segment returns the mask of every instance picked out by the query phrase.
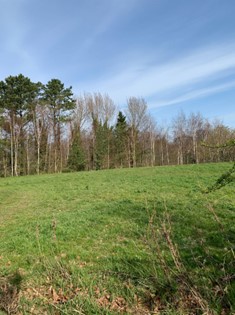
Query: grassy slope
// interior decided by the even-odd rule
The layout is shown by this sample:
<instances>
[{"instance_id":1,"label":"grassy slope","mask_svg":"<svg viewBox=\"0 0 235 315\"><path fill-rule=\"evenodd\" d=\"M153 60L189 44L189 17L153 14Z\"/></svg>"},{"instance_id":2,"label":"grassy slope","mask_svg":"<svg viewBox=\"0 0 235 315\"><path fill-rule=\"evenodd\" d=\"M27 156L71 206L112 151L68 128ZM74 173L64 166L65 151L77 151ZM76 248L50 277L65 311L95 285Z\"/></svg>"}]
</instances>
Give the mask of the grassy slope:
<instances>
[{"instance_id":1,"label":"grassy slope","mask_svg":"<svg viewBox=\"0 0 235 315\"><path fill-rule=\"evenodd\" d=\"M206 278L222 278L227 257L231 254L230 244L234 244L235 224L235 213L234 184L207 195L202 195L200 190L213 182L220 173L229 168L228 164L178 166L100 171L0 179L0 277L7 279L18 270L22 279L21 284L22 294L20 302L22 313L28 314L29 310L37 314L37 308L51 313L74 314L78 312L86 314L114 314L118 310L125 309L127 314L132 312L125 304L138 304L137 296L158 288L156 284L146 284L146 279L151 278L153 270L150 266L154 260L152 252L148 250L145 237L149 220L149 213L155 209L159 220L166 208L171 217L172 231L183 260L189 270ZM208 210L208 203L212 206L220 223L216 221L214 214ZM229 286L228 299L232 304L231 294ZM232 269L229 264L227 273ZM154 270L156 279L158 271ZM44 298L43 306L39 305Z\"/></svg>"}]
</instances>

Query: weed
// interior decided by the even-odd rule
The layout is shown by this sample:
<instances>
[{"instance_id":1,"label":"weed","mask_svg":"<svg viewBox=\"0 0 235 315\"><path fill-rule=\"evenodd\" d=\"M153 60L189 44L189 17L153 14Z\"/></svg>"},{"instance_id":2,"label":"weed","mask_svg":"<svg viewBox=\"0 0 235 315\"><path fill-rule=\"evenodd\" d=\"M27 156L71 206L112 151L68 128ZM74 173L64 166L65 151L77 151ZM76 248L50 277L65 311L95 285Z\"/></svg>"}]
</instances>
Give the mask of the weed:
<instances>
[{"instance_id":1,"label":"weed","mask_svg":"<svg viewBox=\"0 0 235 315\"><path fill-rule=\"evenodd\" d=\"M228 289L228 283L234 280L234 274L227 274L222 278L218 278L217 275L208 274L206 279L210 279L212 285L208 287L208 281L200 281L201 276L205 278L205 273L198 274L200 267L193 269L181 256L177 244L173 241L172 226L169 213L167 211L162 215L162 219L156 216L156 210L150 216L145 242L149 249L152 258L151 273L151 278L146 278L146 284L149 280L149 291L146 292L146 301L149 305L150 310L157 312L163 311L166 312L175 311L179 314L204 314L208 315L225 314L230 314L232 310L229 300ZM225 231L211 204L208 208L219 225L223 233ZM228 265L234 263L234 257L230 256L230 260L223 264L224 272Z\"/></svg>"}]
</instances>

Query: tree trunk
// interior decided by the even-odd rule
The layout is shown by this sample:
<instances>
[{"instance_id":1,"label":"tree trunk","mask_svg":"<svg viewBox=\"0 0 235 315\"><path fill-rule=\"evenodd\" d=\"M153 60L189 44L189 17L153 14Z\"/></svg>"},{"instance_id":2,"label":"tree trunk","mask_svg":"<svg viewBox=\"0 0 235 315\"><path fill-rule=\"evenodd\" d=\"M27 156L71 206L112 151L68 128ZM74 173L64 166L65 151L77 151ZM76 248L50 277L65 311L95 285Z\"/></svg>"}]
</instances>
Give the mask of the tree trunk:
<instances>
[{"instance_id":1,"label":"tree trunk","mask_svg":"<svg viewBox=\"0 0 235 315\"><path fill-rule=\"evenodd\" d=\"M26 144L26 154L27 168L27 175L31 174L30 173L30 165L29 150L29 139L27 135Z\"/></svg>"},{"instance_id":2,"label":"tree trunk","mask_svg":"<svg viewBox=\"0 0 235 315\"><path fill-rule=\"evenodd\" d=\"M13 128L14 125L12 124L14 123L13 120L13 118L10 124L10 134L11 132L10 138L11 154L11 176L14 176L14 143Z\"/></svg>"},{"instance_id":3,"label":"tree trunk","mask_svg":"<svg viewBox=\"0 0 235 315\"><path fill-rule=\"evenodd\" d=\"M56 122L56 115L54 111L53 125L54 141L54 171L56 174L57 170L57 146L56 148L57 144L57 137Z\"/></svg>"},{"instance_id":4,"label":"tree trunk","mask_svg":"<svg viewBox=\"0 0 235 315\"><path fill-rule=\"evenodd\" d=\"M155 138L153 134L151 132L150 137L151 153L151 166L153 167L155 164Z\"/></svg>"}]
</instances>

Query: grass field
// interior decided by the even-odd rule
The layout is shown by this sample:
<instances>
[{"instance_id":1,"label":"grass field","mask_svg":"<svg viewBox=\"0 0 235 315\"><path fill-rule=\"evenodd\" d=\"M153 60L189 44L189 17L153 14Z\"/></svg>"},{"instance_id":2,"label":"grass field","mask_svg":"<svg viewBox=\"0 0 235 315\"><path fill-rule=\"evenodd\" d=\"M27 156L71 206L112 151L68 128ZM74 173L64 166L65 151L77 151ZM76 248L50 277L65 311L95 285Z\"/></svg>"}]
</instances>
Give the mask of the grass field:
<instances>
[{"instance_id":1,"label":"grass field","mask_svg":"<svg viewBox=\"0 0 235 315\"><path fill-rule=\"evenodd\" d=\"M230 167L229 163L128 169L59 174L0 179L0 308L3 314L178 314L232 314L235 310L234 258L235 246L235 212L234 183L209 194L201 193L205 188L213 183L218 176Z\"/></svg>"}]
</instances>

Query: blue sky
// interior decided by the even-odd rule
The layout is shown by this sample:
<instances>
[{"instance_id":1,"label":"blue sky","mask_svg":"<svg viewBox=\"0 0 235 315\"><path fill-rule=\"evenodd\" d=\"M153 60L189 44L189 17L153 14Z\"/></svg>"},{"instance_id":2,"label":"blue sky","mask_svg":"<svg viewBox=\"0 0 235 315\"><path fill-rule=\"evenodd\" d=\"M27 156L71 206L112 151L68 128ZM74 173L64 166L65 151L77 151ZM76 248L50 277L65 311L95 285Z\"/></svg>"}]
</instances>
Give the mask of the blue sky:
<instances>
[{"instance_id":1,"label":"blue sky","mask_svg":"<svg viewBox=\"0 0 235 315\"><path fill-rule=\"evenodd\" d=\"M84 92L97 92L108 93L121 109L125 106L127 98L131 96L145 97L150 111L160 123L167 123L182 110L187 113L200 111L208 119L220 119L227 125L235 129L235 0L229 0L0 0L0 81L9 76L21 73L35 81L40 81L44 83L53 78L58 78L67 86L72 85L74 93L78 95Z\"/></svg>"}]
</instances>

